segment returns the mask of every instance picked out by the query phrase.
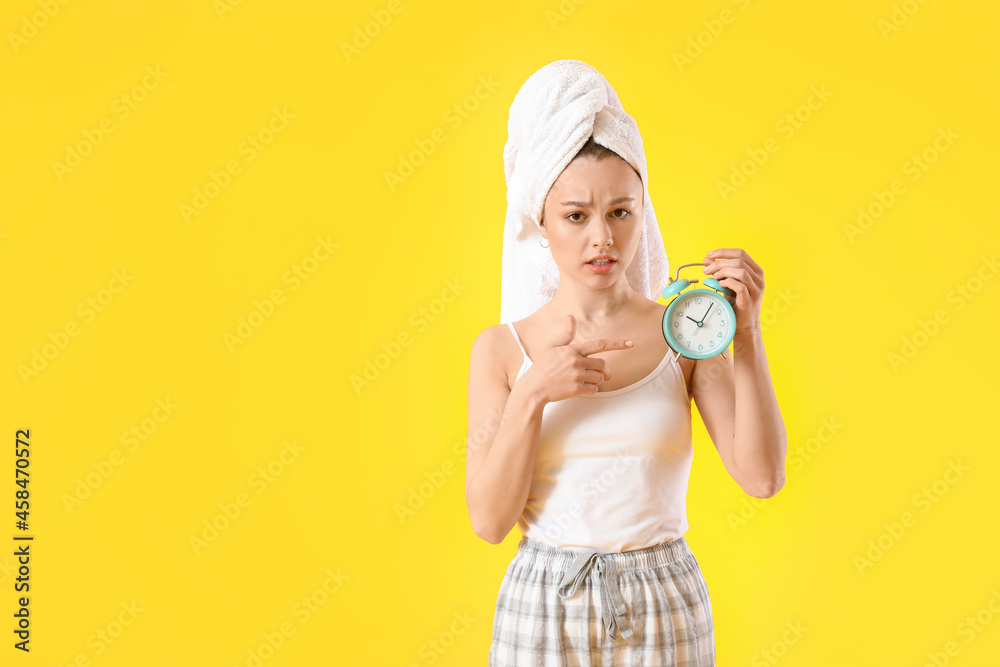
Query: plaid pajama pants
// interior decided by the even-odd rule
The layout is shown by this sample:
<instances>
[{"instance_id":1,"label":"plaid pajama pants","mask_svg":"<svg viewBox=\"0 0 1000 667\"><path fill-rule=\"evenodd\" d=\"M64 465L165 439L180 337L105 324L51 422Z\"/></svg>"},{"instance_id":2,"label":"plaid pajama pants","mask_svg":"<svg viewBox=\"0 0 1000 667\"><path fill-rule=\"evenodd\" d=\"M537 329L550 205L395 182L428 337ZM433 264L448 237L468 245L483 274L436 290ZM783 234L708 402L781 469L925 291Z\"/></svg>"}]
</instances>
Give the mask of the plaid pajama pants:
<instances>
[{"instance_id":1,"label":"plaid pajama pants","mask_svg":"<svg viewBox=\"0 0 1000 667\"><path fill-rule=\"evenodd\" d=\"M714 625L708 589L696 558L683 537L646 548L617 553L555 548L522 535L518 550L507 569L499 591L488 660L489 667L611 667L619 665L657 667L715 667Z\"/></svg>"}]
</instances>

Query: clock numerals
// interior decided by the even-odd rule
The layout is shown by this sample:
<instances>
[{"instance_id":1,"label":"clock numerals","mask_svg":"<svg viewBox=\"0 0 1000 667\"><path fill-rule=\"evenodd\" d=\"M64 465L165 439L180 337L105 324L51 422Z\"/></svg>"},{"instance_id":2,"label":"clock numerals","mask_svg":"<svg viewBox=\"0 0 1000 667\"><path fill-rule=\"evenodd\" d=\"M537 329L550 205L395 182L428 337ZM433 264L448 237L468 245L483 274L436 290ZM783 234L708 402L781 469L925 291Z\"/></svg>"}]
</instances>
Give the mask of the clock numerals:
<instances>
[{"instance_id":1,"label":"clock numerals","mask_svg":"<svg viewBox=\"0 0 1000 667\"><path fill-rule=\"evenodd\" d=\"M712 356L725 349L732 335L731 307L715 294L709 294L704 290L687 296L681 296L674 303L669 319L671 326L667 327L667 318L663 322L665 335L671 345L677 349L684 350L684 354L696 359Z\"/></svg>"}]
</instances>

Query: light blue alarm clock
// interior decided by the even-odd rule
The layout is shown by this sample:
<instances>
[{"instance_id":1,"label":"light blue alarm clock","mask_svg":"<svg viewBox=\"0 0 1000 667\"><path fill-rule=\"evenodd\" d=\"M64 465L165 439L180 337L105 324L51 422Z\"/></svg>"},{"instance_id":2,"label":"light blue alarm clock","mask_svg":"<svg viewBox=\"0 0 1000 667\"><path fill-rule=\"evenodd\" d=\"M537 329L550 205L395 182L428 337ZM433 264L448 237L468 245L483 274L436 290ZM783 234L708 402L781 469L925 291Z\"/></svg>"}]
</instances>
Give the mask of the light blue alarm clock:
<instances>
[{"instance_id":1,"label":"light blue alarm clock","mask_svg":"<svg viewBox=\"0 0 1000 667\"><path fill-rule=\"evenodd\" d=\"M667 344L682 356L693 359L706 359L725 351L734 338L736 323L735 312L724 294L735 296L735 291L720 285L719 281L711 277L704 279L705 288L686 289L698 280L677 279L680 269L689 266L706 266L705 262L680 265L662 293L664 299L674 297L665 310L662 320L662 331Z\"/></svg>"}]
</instances>

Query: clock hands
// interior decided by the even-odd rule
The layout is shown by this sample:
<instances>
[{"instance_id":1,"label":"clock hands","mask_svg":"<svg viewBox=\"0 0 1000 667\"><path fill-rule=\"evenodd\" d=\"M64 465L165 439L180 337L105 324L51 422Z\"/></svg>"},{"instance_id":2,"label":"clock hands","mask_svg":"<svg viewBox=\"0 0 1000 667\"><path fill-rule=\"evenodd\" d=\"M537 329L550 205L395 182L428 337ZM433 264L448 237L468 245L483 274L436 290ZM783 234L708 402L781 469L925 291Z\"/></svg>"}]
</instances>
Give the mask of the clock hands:
<instances>
[{"instance_id":1,"label":"clock hands","mask_svg":"<svg viewBox=\"0 0 1000 667\"><path fill-rule=\"evenodd\" d=\"M687 314L685 317L695 323L699 329L703 326L704 321L711 311L714 304L710 304L708 308L705 313L700 320L695 320ZM697 332L698 328L694 331Z\"/></svg>"}]
</instances>

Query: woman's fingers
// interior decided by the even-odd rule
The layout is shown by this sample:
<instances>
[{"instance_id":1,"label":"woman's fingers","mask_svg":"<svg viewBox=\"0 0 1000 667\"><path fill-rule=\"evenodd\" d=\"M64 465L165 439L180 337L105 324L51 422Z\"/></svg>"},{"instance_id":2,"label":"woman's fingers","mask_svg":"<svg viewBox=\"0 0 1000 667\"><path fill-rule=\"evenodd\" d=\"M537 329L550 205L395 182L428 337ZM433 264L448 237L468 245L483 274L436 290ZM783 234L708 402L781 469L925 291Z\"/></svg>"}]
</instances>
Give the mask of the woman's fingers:
<instances>
[{"instance_id":1,"label":"woman's fingers","mask_svg":"<svg viewBox=\"0 0 1000 667\"><path fill-rule=\"evenodd\" d=\"M592 357L584 356L580 363L590 372L600 374L593 377L598 378L593 381L598 382L610 379L610 371L606 360L596 357Z\"/></svg>"},{"instance_id":2,"label":"woman's fingers","mask_svg":"<svg viewBox=\"0 0 1000 667\"><path fill-rule=\"evenodd\" d=\"M759 265L754 261L746 251L740 248L721 248L708 252L706 260L710 261L724 258L742 260L756 272L763 276L763 271Z\"/></svg>"},{"instance_id":3,"label":"woman's fingers","mask_svg":"<svg viewBox=\"0 0 1000 667\"><path fill-rule=\"evenodd\" d=\"M633 348L632 341L627 339L594 339L586 341L575 346L577 350L581 355L586 356L596 353L605 351L631 349Z\"/></svg>"},{"instance_id":4,"label":"woman's fingers","mask_svg":"<svg viewBox=\"0 0 1000 667\"><path fill-rule=\"evenodd\" d=\"M606 380L610 377L606 371L591 369L585 370L585 377L583 378L583 382L589 384L597 385Z\"/></svg>"},{"instance_id":5,"label":"woman's fingers","mask_svg":"<svg viewBox=\"0 0 1000 667\"><path fill-rule=\"evenodd\" d=\"M706 265L703 270L707 274L711 274L717 279L724 277L734 277L748 282L752 282L755 286L763 286L763 272L759 268L755 268L740 260L736 259L717 259Z\"/></svg>"}]
</instances>

